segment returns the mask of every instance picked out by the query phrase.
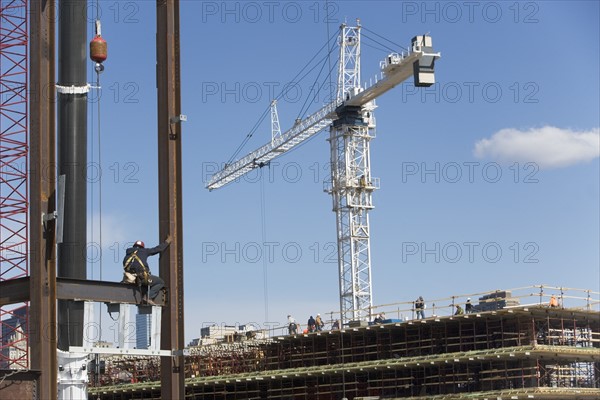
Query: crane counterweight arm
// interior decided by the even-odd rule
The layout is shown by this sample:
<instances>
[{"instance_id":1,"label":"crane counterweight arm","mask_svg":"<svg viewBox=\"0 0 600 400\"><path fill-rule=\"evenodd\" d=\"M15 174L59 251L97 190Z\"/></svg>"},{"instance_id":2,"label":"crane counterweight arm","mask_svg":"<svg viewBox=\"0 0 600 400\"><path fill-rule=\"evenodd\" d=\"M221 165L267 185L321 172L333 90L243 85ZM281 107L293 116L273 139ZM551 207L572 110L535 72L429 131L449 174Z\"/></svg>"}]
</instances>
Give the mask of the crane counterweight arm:
<instances>
[{"instance_id":1,"label":"crane counterweight arm","mask_svg":"<svg viewBox=\"0 0 600 400\"><path fill-rule=\"evenodd\" d=\"M255 168L263 166L273 159L290 150L316 134L328 126L337 118L336 109L346 106L363 106L377 98L413 75L415 79L415 86L431 86L434 82L434 61L440 57L440 53L434 53L431 44L431 38L425 35L413 37L411 51L401 54L393 53L380 63L382 78L376 79L375 83L363 90L357 89L357 93L346 93L346 100L340 103L336 101L330 103L308 117L300 121L284 133L276 137L270 142L231 164L227 164L223 169L213 175L206 186L210 190L217 189L239 178Z\"/></svg>"}]
</instances>

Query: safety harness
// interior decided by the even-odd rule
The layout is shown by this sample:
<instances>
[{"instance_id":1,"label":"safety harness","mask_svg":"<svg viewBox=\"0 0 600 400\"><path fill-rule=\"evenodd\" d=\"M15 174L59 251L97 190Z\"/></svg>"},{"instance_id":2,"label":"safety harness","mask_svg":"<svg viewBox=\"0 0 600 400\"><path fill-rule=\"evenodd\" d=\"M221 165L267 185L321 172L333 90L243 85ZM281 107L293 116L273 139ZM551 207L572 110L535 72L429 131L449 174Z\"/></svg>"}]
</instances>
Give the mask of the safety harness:
<instances>
[{"instance_id":1,"label":"safety harness","mask_svg":"<svg viewBox=\"0 0 600 400\"><path fill-rule=\"evenodd\" d=\"M135 250L125 261L123 265L124 269L124 273L123 282L133 284L139 280L140 283L144 285L148 285L149 281L148 277L148 273L146 269L144 264L137 254L138 250ZM136 261L141 267L141 277L133 266Z\"/></svg>"}]
</instances>

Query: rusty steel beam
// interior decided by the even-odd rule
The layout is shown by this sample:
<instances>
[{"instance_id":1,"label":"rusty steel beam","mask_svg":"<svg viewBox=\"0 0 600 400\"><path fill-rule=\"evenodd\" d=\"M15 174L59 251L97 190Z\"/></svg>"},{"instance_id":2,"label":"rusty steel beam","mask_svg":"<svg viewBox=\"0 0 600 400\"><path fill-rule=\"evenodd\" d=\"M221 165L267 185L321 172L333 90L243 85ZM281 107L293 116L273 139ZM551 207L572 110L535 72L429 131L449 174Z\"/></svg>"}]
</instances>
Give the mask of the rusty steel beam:
<instances>
[{"instance_id":1,"label":"rusty steel beam","mask_svg":"<svg viewBox=\"0 0 600 400\"><path fill-rule=\"evenodd\" d=\"M26 370L21 371L12 369L0 369L0 377L4 377L0 382L0 393L3 399L41 399L38 395L36 388L40 375L40 371Z\"/></svg>"},{"instance_id":2,"label":"rusty steel beam","mask_svg":"<svg viewBox=\"0 0 600 400\"><path fill-rule=\"evenodd\" d=\"M57 299L62 300L86 301L110 303L135 304L141 304L142 295L139 287L136 285L123 284L119 282L113 282L90 280L84 280L58 277L57 280ZM159 305L164 305L165 301L164 296L158 295L154 301Z\"/></svg>"},{"instance_id":3,"label":"rusty steel beam","mask_svg":"<svg viewBox=\"0 0 600 400\"><path fill-rule=\"evenodd\" d=\"M142 295L139 287L135 285L129 285L116 282L112 282L89 280L85 280L66 278L55 278L56 292L56 299L61 300L87 301L109 303L140 304ZM31 287L36 280L33 276L8 280L0 282L0 306L18 303L30 300ZM155 301L158 305L162 306L166 304L164 295L156 297ZM35 298L37 294L33 294L31 297Z\"/></svg>"},{"instance_id":4,"label":"rusty steel beam","mask_svg":"<svg viewBox=\"0 0 600 400\"><path fill-rule=\"evenodd\" d=\"M29 183L30 195L30 317L29 315L31 369L41 371L37 387L37 397L43 399L57 399L57 361L56 312L56 281L55 223L51 220L42 225L42 216L52 214L55 210L55 110L56 97L55 92L55 35L56 7L53 0L29 1L30 31L30 163Z\"/></svg>"},{"instance_id":5,"label":"rusty steel beam","mask_svg":"<svg viewBox=\"0 0 600 400\"><path fill-rule=\"evenodd\" d=\"M11 279L0 282L0 307L17 303L26 302L30 300L30 277L25 277L23 278Z\"/></svg>"},{"instance_id":6,"label":"rusty steel beam","mask_svg":"<svg viewBox=\"0 0 600 400\"><path fill-rule=\"evenodd\" d=\"M168 305L162 309L161 338L161 348L175 350L184 349L183 264L182 195L181 172L181 124L178 118L181 112L180 79L180 42L179 19L179 0L157 0L157 88L158 102L157 106L159 202L159 231L161 240L170 234L172 241L170 247L163 254L160 261L160 276L164 279L168 293ZM184 373L184 356L180 355L173 357L161 357L161 394L163 399L181 399L185 398Z\"/></svg>"}]
</instances>

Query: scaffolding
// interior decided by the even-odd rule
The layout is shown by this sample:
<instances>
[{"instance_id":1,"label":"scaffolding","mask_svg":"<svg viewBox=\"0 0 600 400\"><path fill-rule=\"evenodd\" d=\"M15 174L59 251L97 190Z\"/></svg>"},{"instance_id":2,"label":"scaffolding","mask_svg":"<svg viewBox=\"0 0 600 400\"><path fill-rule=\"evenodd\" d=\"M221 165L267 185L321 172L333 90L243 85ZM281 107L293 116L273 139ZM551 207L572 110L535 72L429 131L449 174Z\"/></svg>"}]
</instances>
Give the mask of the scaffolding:
<instances>
[{"instance_id":1,"label":"scaffolding","mask_svg":"<svg viewBox=\"0 0 600 400\"><path fill-rule=\"evenodd\" d=\"M263 340L250 340L193 348L186 358L186 399L306 399L413 398L442 399L494 398L506 395L510 398L600 398L600 312L586 307L553 307L538 302L520 306L508 305L504 308L459 315L431 316L425 319L389 320L385 323L294 335L273 335ZM94 399L116 399L155 398L159 392L157 381L94 388L89 391ZM493 296L489 293L482 297L501 299L506 304L506 296Z\"/></svg>"},{"instance_id":2,"label":"scaffolding","mask_svg":"<svg viewBox=\"0 0 600 400\"><path fill-rule=\"evenodd\" d=\"M29 276L28 247L28 121L28 5L26 0L16 0L8 2L2 1L0 11L0 152L0 282ZM28 303L21 303L0 307L0 369L29 369L29 336L28 331L29 310Z\"/></svg>"}]
</instances>

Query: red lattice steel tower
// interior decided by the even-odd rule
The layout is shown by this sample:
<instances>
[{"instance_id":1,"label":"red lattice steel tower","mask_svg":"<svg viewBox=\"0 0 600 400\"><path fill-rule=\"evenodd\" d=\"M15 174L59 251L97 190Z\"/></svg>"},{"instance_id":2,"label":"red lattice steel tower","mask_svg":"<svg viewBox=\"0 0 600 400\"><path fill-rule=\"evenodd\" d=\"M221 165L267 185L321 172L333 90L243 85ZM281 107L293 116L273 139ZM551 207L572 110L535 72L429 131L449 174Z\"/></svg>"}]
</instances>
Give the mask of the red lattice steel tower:
<instances>
[{"instance_id":1,"label":"red lattice steel tower","mask_svg":"<svg viewBox=\"0 0 600 400\"><path fill-rule=\"evenodd\" d=\"M28 15L27 0L2 0L0 4L0 197L0 281L25 277L29 275L28 264L28 91ZM19 303L0 309L0 368L29 369L29 343L27 331L28 321L28 303Z\"/></svg>"}]
</instances>

